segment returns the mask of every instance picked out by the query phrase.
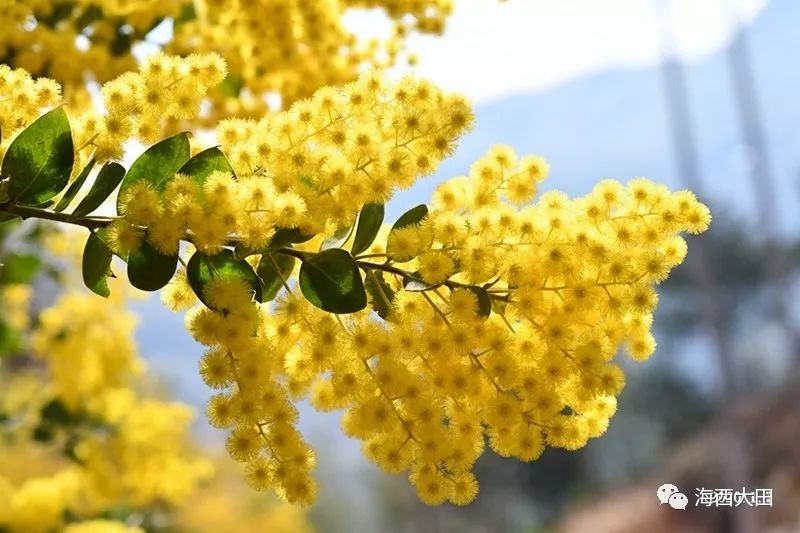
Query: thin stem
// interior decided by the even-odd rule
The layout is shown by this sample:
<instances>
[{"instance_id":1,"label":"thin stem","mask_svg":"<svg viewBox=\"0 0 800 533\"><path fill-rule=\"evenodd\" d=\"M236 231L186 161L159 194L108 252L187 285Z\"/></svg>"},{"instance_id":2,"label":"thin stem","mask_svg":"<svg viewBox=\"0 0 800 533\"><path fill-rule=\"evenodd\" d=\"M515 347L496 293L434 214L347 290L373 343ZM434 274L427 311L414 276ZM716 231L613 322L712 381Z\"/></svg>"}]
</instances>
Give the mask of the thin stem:
<instances>
[{"instance_id":1,"label":"thin stem","mask_svg":"<svg viewBox=\"0 0 800 533\"><path fill-rule=\"evenodd\" d=\"M280 278L286 290L290 293L292 292L287 280L281 271L279 267L272 254L268 253L267 255L275 271Z\"/></svg>"},{"instance_id":2,"label":"thin stem","mask_svg":"<svg viewBox=\"0 0 800 533\"><path fill-rule=\"evenodd\" d=\"M391 302L385 293L378 279L373 270L366 270L367 274L372 278L379 293L382 299L386 305L388 309L392 308Z\"/></svg>"},{"instance_id":3,"label":"thin stem","mask_svg":"<svg viewBox=\"0 0 800 533\"><path fill-rule=\"evenodd\" d=\"M64 213L31 206L18 205L12 202L0 204L0 212L4 212L20 216L24 219L31 218L36 218L81 226L90 229L96 229L106 227L114 221L117 217L75 217L68 213Z\"/></svg>"}]
</instances>

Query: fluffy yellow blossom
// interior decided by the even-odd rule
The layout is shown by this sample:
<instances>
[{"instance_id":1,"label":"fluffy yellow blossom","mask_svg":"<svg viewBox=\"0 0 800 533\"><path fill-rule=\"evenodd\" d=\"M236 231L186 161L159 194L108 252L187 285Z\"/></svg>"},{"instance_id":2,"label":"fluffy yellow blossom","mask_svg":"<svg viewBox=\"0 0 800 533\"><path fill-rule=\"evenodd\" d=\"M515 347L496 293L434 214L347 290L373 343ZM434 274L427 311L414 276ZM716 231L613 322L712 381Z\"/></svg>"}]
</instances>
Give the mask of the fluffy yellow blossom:
<instances>
[{"instance_id":1,"label":"fluffy yellow blossom","mask_svg":"<svg viewBox=\"0 0 800 533\"><path fill-rule=\"evenodd\" d=\"M177 249L177 238L188 231L196 248L209 254L219 251L233 233L253 251L265 246L280 228L299 228L306 234L332 233L353 223L361 204L384 201L398 188L406 188L437 165L447 150L438 155L429 153L430 144L440 142L451 147L472 122L472 109L462 96L445 94L425 81L407 77L391 85L372 72L341 90L322 90L312 99L296 103L288 112L275 114L256 122L233 120L221 122L216 133L235 172L213 171L200 186L183 176L176 177L161 194L147 182L138 182L125 191L123 199L125 222L114 223L111 243L123 256L139 246L142 226L149 226L148 235L157 248L165 252ZM410 257L416 255L425 244L417 239L413 243ZM295 117L309 115L306 123Z\"/></svg>"},{"instance_id":2,"label":"fluffy yellow blossom","mask_svg":"<svg viewBox=\"0 0 800 533\"><path fill-rule=\"evenodd\" d=\"M180 0L100 0L62 3L9 0L0 5L0 57L11 65L58 79L66 86L74 101L89 99L84 87L86 78L102 83L123 76L103 90L104 101L113 110L104 127L111 134L135 127L124 114L141 98L155 106L138 128L144 139L160 131L153 123L168 117L173 127L182 120L199 118L191 112L200 96L191 83L178 83L170 66L151 62L148 71L155 78L165 74L174 83L166 86L156 82L132 87L129 72L136 69L137 57L132 51L143 41L152 47L155 41L147 35L165 19L171 19L171 40L162 45L165 52L187 56L213 51L221 53L232 69L223 86L211 93L207 114L199 122L208 122L215 117L258 117L269 111L267 95L285 107L308 96L323 85L339 85L355 80L364 66L383 68L394 64L404 55L405 41L410 32L441 34L452 9L452 0L399 1L393 0L355 0L318 2L287 0L259 0L255 3L209 1L187 2ZM394 24L394 30L378 38L362 39L347 29L342 19L350 10L379 7ZM187 73L196 83L205 79L195 76L195 66ZM113 147L98 143L105 151Z\"/></svg>"},{"instance_id":3,"label":"fluffy yellow blossom","mask_svg":"<svg viewBox=\"0 0 800 533\"><path fill-rule=\"evenodd\" d=\"M0 107L0 131L2 135L0 146L0 161L14 136L37 118L43 109L57 105L61 97L61 86L53 80L45 78L33 79L28 71L21 68L11 69L8 65L0 63ZM0 18L0 27L4 27L2 23Z\"/></svg>"},{"instance_id":4,"label":"fluffy yellow blossom","mask_svg":"<svg viewBox=\"0 0 800 533\"><path fill-rule=\"evenodd\" d=\"M200 482L211 475L213 465L206 459L193 455L186 446L192 410L185 405L141 397L132 387L142 365L132 339L134 321L120 298L107 301L70 291L42 313L29 342L35 354L47 363L36 375L14 367L0 366L0 414L0 528L16 533L60 530L81 532L104 531L138 532L142 530L109 520L92 520L106 510L122 504L141 511L166 504L179 505L192 495ZM5 299L26 300L17 286L9 286L3 290Z\"/></svg>"},{"instance_id":5,"label":"fluffy yellow blossom","mask_svg":"<svg viewBox=\"0 0 800 533\"><path fill-rule=\"evenodd\" d=\"M75 292L63 295L55 305L43 311L40 316L40 324L32 336L31 345L35 355L46 360L52 375L53 387L68 406L74 406L108 389L126 385L131 376L141 372L143 363L137 356L132 338L132 334L136 321L134 315L122 307L122 302L107 302L94 298L91 294ZM98 320L99 316L107 315L113 310L113 320Z\"/></svg>"},{"instance_id":6,"label":"fluffy yellow blossom","mask_svg":"<svg viewBox=\"0 0 800 533\"><path fill-rule=\"evenodd\" d=\"M422 502L468 504L479 490L471 468L484 450L484 438L495 453L528 462L539 458L546 446L575 450L604 433L624 384L624 373L613 360L620 346L636 361L646 360L656 348L650 329L657 296L654 288L686 254L680 231L703 231L709 222L708 210L686 191L674 193L641 178L624 185L607 179L586 197L571 199L559 192L547 192L531 204L515 207L547 175L547 163L538 156L518 158L509 147L496 147L472 166L470 176L440 185L436 209L416 223L390 232L387 245L370 246L369 254L389 257L402 269L367 260L357 263L367 281L379 273L385 285L371 295L375 310L389 298L387 322L364 310L331 321L327 314L298 296L290 281L274 308L253 304L251 294L237 288L239 303L225 302L227 310L257 308L259 327L248 339L227 332L252 328L235 315L208 309L194 310L187 322L196 339L212 348L201 361L201 373L209 386L227 391L212 398L207 411L214 426L232 428L227 446L230 455L243 463L251 485L260 490L271 487L291 502L309 503L315 490L309 477L308 449L292 425L297 415L288 398L308 397L318 410L344 409L343 431L364 442L364 454L389 473L407 470ZM233 290L222 282L205 287L211 301ZM404 272L412 273L422 285L409 293Z\"/></svg>"},{"instance_id":7,"label":"fluffy yellow blossom","mask_svg":"<svg viewBox=\"0 0 800 533\"><path fill-rule=\"evenodd\" d=\"M298 430L298 401L307 399L320 411L341 410L343 433L362 441L364 454L389 473L406 472L423 503L467 505L479 490L471 468L487 447L500 456L533 462L550 446L574 451L605 432L626 379L615 358L621 349L637 362L651 357L657 345L651 330L658 295L655 289L687 255L681 233L701 233L710 225L710 211L688 191L672 192L641 177L624 184L606 179L585 197L571 198L558 190L536 195L550 168L541 156L518 156L510 146L495 146L461 176L438 186L431 209L423 205L409 210L391 227L381 229L384 203L398 190L433 172L473 121L472 110L463 97L446 94L428 82L409 77L391 83L372 70L343 86L322 88L283 111L258 118L221 121L216 131L220 145L192 156L187 135L178 133L152 147L132 165L120 189L117 217L66 218L95 229L128 264L129 279L138 289L155 290L168 284L162 298L172 310L189 308L184 321L192 337L207 348L198 365L201 378L215 391L205 410L211 426L227 430L226 451L243 466L246 481L257 491L271 490L292 504L309 505L316 499L315 454ZM165 449L141 427L147 419L167 444L178 438L187 422L184 410L146 404L128 407L125 395L117 392L138 362L124 339L131 326L124 318L95 330L98 310L68 295L62 304L44 313L31 347L50 364L55 391L70 409L91 396L87 409L119 424L121 444L110 438L86 442L74 452L88 463L106 494L131 491L104 466L105 453L152 455L153 471L174 471L182 481L162 486L145 473L138 480L143 499L181 497L203 469L164 458ZM153 122L136 105L153 105L175 120L199 103L192 89L147 93L149 80L159 89L221 71L214 59L156 57L147 61L137 74L125 75L101 90L108 112L87 142L106 157L140 126ZM79 330L92 341L87 348L62 334ZM88 263L104 277L107 263ZM96 255L111 260L102 240ZM79 137L92 128L79 121ZM124 470L135 463L119 459Z\"/></svg>"}]
</instances>

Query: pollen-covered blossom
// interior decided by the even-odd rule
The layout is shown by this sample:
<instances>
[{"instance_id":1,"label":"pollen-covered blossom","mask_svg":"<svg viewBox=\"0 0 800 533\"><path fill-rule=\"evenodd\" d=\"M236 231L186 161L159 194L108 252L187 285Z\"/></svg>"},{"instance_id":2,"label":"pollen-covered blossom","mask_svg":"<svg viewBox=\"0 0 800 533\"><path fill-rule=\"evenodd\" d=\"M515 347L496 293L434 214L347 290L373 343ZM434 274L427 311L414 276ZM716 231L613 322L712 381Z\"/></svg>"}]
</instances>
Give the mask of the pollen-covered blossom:
<instances>
[{"instance_id":1,"label":"pollen-covered blossom","mask_svg":"<svg viewBox=\"0 0 800 533\"><path fill-rule=\"evenodd\" d=\"M44 310L29 342L35 355L47 363L37 372L0 368L0 413L4 414L0 422L0 527L15 532L65 530L70 531L141 531L124 527L121 522L83 521L121 504L145 510L148 506L181 504L213 470L210 461L194 455L186 446L193 411L186 405L143 397L131 387L142 364L132 340L134 318L124 307L124 298L106 301L81 292L67 292L51 307ZM3 289L4 302L17 297L16 285ZM68 514L73 524L63 523Z\"/></svg>"},{"instance_id":2,"label":"pollen-covered blossom","mask_svg":"<svg viewBox=\"0 0 800 533\"><path fill-rule=\"evenodd\" d=\"M59 80L73 101L89 99L84 87L87 79L104 83L136 68L138 54L134 54L138 43L146 42L149 48L158 42L151 31L168 19L171 23L171 40L160 45L164 51L185 56L210 52L220 53L231 67L231 73L224 86L211 92L207 116L180 117L208 125L224 117L260 116L269 111L266 95L286 108L295 101L308 97L318 88L325 85L339 85L355 80L364 67L384 68L393 65L403 56L407 37L410 33L441 34L454 6L452 0L338 0L334 1L286 0L229 1L213 0L99 0L72 2L5 0L0 6L0 56L4 63ZM391 31L379 36L362 38L347 28L343 18L349 13L364 8L378 8L394 23Z\"/></svg>"},{"instance_id":3,"label":"pollen-covered blossom","mask_svg":"<svg viewBox=\"0 0 800 533\"><path fill-rule=\"evenodd\" d=\"M202 306L187 314L187 325L196 339L210 348L199 364L206 384L221 391L210 400L207 413L214 426L232 428L227 451L244 464L247 478L256 489L274 488L291 502L309 503L315 487L308 476L314 457L292 425L298 415L291 401L307 397L319 411L344 410L342 425L346 435L362 440L364 454L389 473L407 472L422 502L468 504L479 490L471 467L488 446L500 456L535 461L547 446L575 450L605 432L624 384L624 373L613 360L621 347L634 360L643 361L653 354L652 313L658 300L654 287L686 256L686 242L677 234L704 232L710 221L709 210L687 191L674 192L639 177L624 185L611 179L600 182L589 195L572 200L557 190L533 197L550 168L540 156L517 157L511 148L498 145L471 167L470 175L445 182L434 193L434 209L420 223L390 232L387 249L385 229L359 264L365 278L381 287L370 295L376 310L385 305L390 309L385 321L368 311L334 317L306 301L288 273L284 291L273 306L255 304L246 283L235 279L209 286L206 300L215 300L216 311ZM168 292L168 300L189 301L190 290L181 273ZM415 273L427 285L422 292L404 290L406 271ZM320 246L320 236L297 247L310 252ZM391 266L368 259L375 256L389 257Z\"/></svg>"},{"instance_id":4,"label":"pollen-covered blossom","mask_svg":"<svg viewBox=\"0 0 800 533\"><path fill-rule=\"evenodd\" d=\"M215 53L201 55L191 55L186 57L168 56L161 54L152 55L141 65L138 72L128 72L104 84L101 91L104 108L103 115L91 108L78 117L75 126L75 144L81 148L94 147L99 162L110 158L121 159L124 143L133 137L149 144L156 140L177 121L196 117L200 112L201 103L208 90L221 82L226 74L226 63Z\"/></svg>"},{"instance_id":5,"label":"pollen-covered blossom","mask_svg":"<svg viewBox=\"0 0 800 533\"><path fill-rule=\"evenodd\" d=\"M47 361L54 390L69 408L76 408L83 402L109 389L126 386L132 377L141 372L143 363L136 353L132 335L135 325L135 316L116 308L113 320L98 320L98 316L109 312L107 302L94 298L89 294L74 292L63 295L55 305L46 309L40 314L38 326L31 338L31 347L34 355Z\"/></svg>"},{"instance_id":6,"label":"pollen-covered blossom","mask_svg":"<svg viewBox=\"0 0 800 533\"><path fill-rule=\"evenodd\" d=\"M233 76L226 90L212 94L212 102L219 115L260 117L269 109L264 99L256 96L265 94L280 95L284 110L294 102L310 96L317 88L328 85L340 85L354 80L363 66L378 68L392 66L404 50L406 37L413 32L441 34L453 7L453 0L357 0L327 1L259 0L254 3L216 1L203 2L196 18L179 25L176 30L174 41L167 47L170 52L185 53L207 50L220 51L231 66ZM365 7L383 9L395 22L394 31L379 38L363 39L346 28L344 17L349 11ZM237 83L249 91L250 97L239 97Z\"/></svg>"},{"instance_id":7,"label":"pollen-covered blossom","mask_svg":"<svg viewBox=\"0 0 800 533\"><path fill-rule=\"evenodd\" d=\"M206 253L216 251L235 233L249 249L258 250L268 243L277 227L298 228L307 234L334 233L338 228L349 226L364 203L386 201L396 189L409 187L418 177L431 173L441 160L453 151L456 139L471 125L473 117L469 104L459 95L445 94L426 81L407 77L391 85L372 72L340 90L321 88L312 99L296 103L289 111L269 116L259 121L223 120L217 131L220 142L237 176L216 170L202 184L182 174L171 180L162 194L143 181L124 193L125 220L116 223L112 234L115 248L123 253L139 247L142 227L147 225L149 238L163 253L173 253L187 229L195 246Z\"/></svg>"},{"instance_id":8,"label":"pollen-covered blossom","mask_svg":"<svg viewBox=\"0 0 800 533\"><path fill-rule=\"evenodd\" d=\"M33 79L29 73L21 68L11 69L8 65L0 64L0 134L0 161L12 140L18 133L36 119L44 108L51 107L57 104L61 98L61 87L56 81L46 78Z\"/></svg>"}]
</instances>

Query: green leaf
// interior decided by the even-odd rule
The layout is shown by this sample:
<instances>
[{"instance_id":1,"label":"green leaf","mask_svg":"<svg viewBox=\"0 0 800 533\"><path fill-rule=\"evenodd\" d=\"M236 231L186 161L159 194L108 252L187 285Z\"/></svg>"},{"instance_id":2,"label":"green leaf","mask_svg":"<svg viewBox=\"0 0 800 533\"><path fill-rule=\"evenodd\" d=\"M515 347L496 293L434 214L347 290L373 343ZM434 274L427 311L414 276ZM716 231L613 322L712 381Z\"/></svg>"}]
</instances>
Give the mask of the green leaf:
<instances>
[{"instance_id":1,"label":"green leaf","mask_svg":"<svg viewBox=\"0 0 800 533\"><path fill-rule=\"evenodd\" d=\"M59 399L53 399L47 403L41 408L40 415L42 421L55 426L66 426L76 422L79 417L68 409Z\"/></svg>"},{"instance_id":2,"label":"green leaf","mask_svg":"<svg viewBox=\"0 0 800 533\"><path fill-rule=\"evenodd\" d=\"M365 277L365 287L370 297L370 301L373 308L381 318L387 319L391 311L391 304L395 298L395 293L385 280L383 273L370 270Z\"/></svg>"},{"instance_id":3,"label":"green leaf","mask_svg":"<svg viewBox=\"0 0 800 533\"><path fill-rule=\"evenodd\" d=\"M292 273L295 263L295 257L284 254L267 253L262 256L257 269L257 274L261 281L262 285L262 301L264 302L273 300L283 286L283 280L288 278Z\"/></svg>"},{"instance_id":4,"label":"green leaf","mask_svg":"<svg viewBox=\"0 0 800 533\"><path fill-rule=\"evenodd\" d=\"M193 0L182 5L179 15L175 18L173 24L175 28L185 23L197 19L196 11Z\"/></svg>"},{"instance_id":5,"label":"green leaf","mask_svg":"<svg viewBox=\"0 0 800 533\"><path fill-rule=\"evenodd\" d=\"M187 161L177 172L191 177L198 185L202 185L205 181L207 177L215 171L227 172L233 174L233 169L222 151L217 147L212 147L197 154Z\"/></svg>"},{"instance_id":6,"label":"green leaf","mask_svg":"<svg viewBox=\"0 0 800 533\"><path fill-rule=\"evenodd\" d=\"M247 248L242 244L237 244L235 248L234 255L235 259L243 259L250 255L267 253L288 245L305 242L314 237L314 235L305 234L298 228L278 228L267 246L261 250L251 250Z\"/></svg>"},{"instance_id":7,"label":"green leaf","mask_svg":"<svg viewBox=\"0 0 800 533\"><path fill-rule=\"evenodd\" d=\"M303 261L299 275L299 283L302 291L307 300L316 306L326 311L339 314L352 313L359 311L365 308L367 304L367 297L357 263L347 251L340 249L330 249L321 252Z\"/></svg>"},{"instance_id":8,"label":"green leaf","mask_svg":"<svg viewBox=\"0 0 800 533\"><path fill-rule=\"evenodd\" d=\"M477 315L485 318L490 316L492 309L492 301L487 291L480 287L476 286L472 286L468 288L476 295L478 304Z\"/></svg>"},{"instance_id":9,"label":"green leaf","mask_svg":"<svg viewBox=\"0 0 800 533\"><path fill-rule=\"evenodd\" d=\"M82 262L82 272L85 285L94 293L107 298L111 294L107 284L107 278L110 273L110 265L113 254L111 250L97 233L93 231L90 235L85 245Z\"/></svg>"},{"instance_id":10,"label":"green leaf","mask_svg":"<svg viewBox=\"0 0 800 533\"><path fill-rule=\"evenodd\" d=\"M161 289L172 279L177 267L178 257L177 252L173 255L163 255L154 248L147 240L143 240L138 250L128 255L127 266L128 277L131 284L138 289L151 292Z\"/></svg>"},{"instance_id":11,"label":"green leaf","mask_svg":"<svg viewBox=\"0 0 800 533\"><path fill-rule=\"evenodd\" d=\"M116 162L107 162L99 172L88 194L78 205L71 214L76 217L82 217L88 215L100 206L113 192L124 178L126 169Z\"/></svg>"},{"instance_id":12,"label":"green leaf","mask_svg":"<svg viewBox=\"0 0 800 533\"><path fill-rule=\"evenodd\" d=\"M442 285L443 284L438 284L432 285L425 282L420 275L419 272L415 272L404 276L403 281L404 290L411 292L421 292L434 289Z\"/></svg>"},{"instance_id":13,"label":"green leaf","mask_svg":"<svg viewBox=\"0 0 800 533\"><path fill-rule=\"evenodd\" d=\"M425 204L421 204L405 212L395 223L392 227L391 231L420 223L428 214L428 209Z\"/></svg>"},{"instance_id":14,"label":"green leaf","mask_svg":"<svg viewBox=\"0 0 800 533\"><path fill-rule=\"evenodd\" d=\"M18 354L22 345L22 340L18 332L9 326L1 316L0 319L0 358Z\"/></svg>"},{"instance_id":15,"label":"green leaf","mask_svg":"<svg viewBox=\"0 0 800 533\"><path fill-rule=\"evenodd\" d=\"M318 191L318 185L312 177L304 174L299 176L299 181L305 185L305 186L314 191Z\"/></svg>"},{"instance_id":16,"label":"green leaf","mask_svg":"<svg viewBox=\"0 0 800 533\"><path fill-rule=\"evenodd\" d=\"M262 302L262 289L261 282L249 263L243 260L235 260L232 250L224 249L220 253L213 255L208 255L198 251L192 257L187 266L187 276L190 285L199 299L208 307L214 309L204 293L206 285L213 279L240 279L245 281L254 292L254 299ZM216 310L223 311L221 308Z\"/></svg>"},{"instance_id":17,"label":"green leaf","mask_svg":"<svg viewBox=\"0 0 800 533\"><path fill-rule=\"evenodd\" d=\"M80 16L76 19L75 24L77 28L82 30L103 16L102 9L99 7L94 5L90 5L82 12Z\"/></svg>"},{"instance_id":18,"label":"green leaf","mask_svg":"<svg viewBox=\"0 0 800 533\"><path fill-rule=\"evenodd\" d=\"M123 181L117 200L117 212L120 213L126 191L133 185L143 180L149 181L158 191L163 191L167 183L190 158L191 152L187 133L183 132L163 140L150 147L134 161Z\"/></svg>"},{"instance_id":19,"label":"green leaf","mask_svg":"<svg viewBox=\"0 0 800 533\"><path fill-rule=\"evenodd\" d=\"M41 260L37 255L27 254L13 254L3 258L0 264L0 284L27 284L36 276L41 266Z\"/></svg>"},{"instance_id":20,"label":"green leaf","mask_svg":"<svg viewBox=\"0 0 800 533\"><path fill-rule=\"evenodd\" d=\"M352 255L357 255L363 252L369 248L380 230L384 217L384 205L376 203L367 203L362 208L358 220L354 241L351 249Z\"/></svg>"},{"instance_id":21,"label":"green leaf","mask_svg":"<svg viewBox=\"0 0 800 533\"><path fill-rule=\"evenodd\" d=\"M242 77L233 73L229 73L224 80L220 83L219 88L220 91L224 96L234 98L239 96L244 85L244 81Z\"/></svg>"},{"instance_id":22,"label":"green leaf","mask_svg":"<svg viewBox=\"0 0 800 533\"><path fill-rule=\"evenodd\" d=\"M54 209L55 211L60 212L67 208L79 191L83 184L85 182L94 166L96 161L93 156L86 166L76 178L69 187Z\"/></svg>"},{"instance_id":23,"label":"green leaf","mask_svg":"<svg viewBox=\"0 0 800 533\"><path fill-rule=\"evenodd\" d=\"M355 226L351 224L352 225L339 227L331 237L324 239L320 246L320 251L321 251L333 248L340 248L349 238Z\"/></svg>"},{"instance_id":24,"label":"green leaf","mask_svg":"<svg viewBox=\"0 0 800 533\"><path fill-rule=\"evenodd\" d=\"M54 431L51 425L44 424L39 424L33 429L32 436L33 440L43 443L47 443L53 440L54 435Z\"/></svg>"},{"instance_id":25,"label":"green leaf","mask_svg":"<svg viewBox=\"0 0 800 533\"><path fill-rule=\"evenodd\" d=\"M65 19L72 13L74 6L74 2L52 2L53 7L48 15L41 18L37 17L38 20L48 26L53 27L60 21Z\"/></svg>"},{"instance_id":26,"label":"green leaf","mask_svg":"<svg viewBox=\"0 0 800 533\"><path fill-rule=\"evenodd\" d=\"M9 195L11 199L22 203L34 205L42 203L54 197L67 186L74 162L73 143L69 122L64 108L59 107L40 117L19 134L11 143L3 161L1 175L10 178Z\"/></svg>"}]
</instances>

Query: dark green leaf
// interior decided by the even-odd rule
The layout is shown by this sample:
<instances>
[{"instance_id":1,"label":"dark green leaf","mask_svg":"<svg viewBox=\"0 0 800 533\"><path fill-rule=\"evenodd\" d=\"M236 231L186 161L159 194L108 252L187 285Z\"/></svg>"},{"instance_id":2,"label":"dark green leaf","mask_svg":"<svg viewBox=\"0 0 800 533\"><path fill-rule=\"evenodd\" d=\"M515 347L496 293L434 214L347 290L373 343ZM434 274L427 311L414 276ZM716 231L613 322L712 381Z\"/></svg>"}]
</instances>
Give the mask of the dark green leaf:
<instances>
[{"instance_id":1,"label":"dark green leaf","mask_svg":"<svg viewBox=\"0 0 800 533\"><path fill-rule=\"evenodd\" d=\"M133 40L133 35L125 31L125 26L119 26L116 31L117 32L109 47L112 56L117 57L121 56L129 52L131 48Z\"/></svg>"},{"instance_id":2,"label":"dark green leaf","mask_svg":"<svg viewBox=\"0 0 800 533\"><path fill-rule=\"evenodd\" d=\"M307 300L316 306L326 311L340 314L357 312L365 308L367 304L367 296L357 264L353 258L347 251L340 249L330 249L321 252L303 261L299 275L299 283L302 291Z\"/></svg>"},{"instance_id":3,"label":"dark green leaf","mask_svg":"<svg viewBox=\"0 0 800 533\"><path fill-rule=\"evenodd\" d=\"M245 281L254 292L254 299L262 302L262 291L261 282L249 263L243 260L235 260L232 250L224 249L220 253L213 255L208 255L198 251L192 257L187 266L187 276L190 285L199 299L209 308L213 308L205 294L205 286L213 279L220 279L225 280L240 279Z\"/></svg>"},{"instance_id":4,"label":"dark green leaf","mask_svg":"<svg viewBox=\"0 0 800 533\"><path fill-rule=\"evenodd\" d=\"M244 81L242 77L233 73L229 73L219 86L219 89L224 96L235 98L239 96L244 85Z\"/></svg>"},{"instance_id":5,"label":"dark green leaf","mask_svg":"<svg viewBox=\"0 0 800 533\"><path fill-rule=\"evenodd\" d=\"M487 291L479 286L473 286L468 288L476 295L478 305L477 312L478 316L487 317L491 314L492 306L492 301Z\"/></svg>"},{"instance_id":6,"label":"dark green leaf","mask_svg":"<svg viewBox=\"0 0 800 533\"><path fill-rule=\"evenodd\" d=\"M106 200L122 181L125 175L125 169L119 164L115 162L108 162L102 168L98 174L95 181L86 197L81 201L72 213L76 217L82 217L88 215L96 209Z\"/></svg>"},{"instance_id":7,"label":"dark green leaf","mask_svg":"<svg viewBox=\"0 0 800 533\"><path fill-rule=\"evenodd\" d=\"M38 19L38 20L48 26L53 27L60 21L65 19L71 14L74 7L74 2L53 2L53 6L49 14Z\"/></svg>"},{"instance_id":8,"label":"dark green leaf","mask_svg":"<svg viewBox=\"0 0 800 533\"><path fill-rule=\"evenodd\" d=\"M38 256L30 254L12 254L3 258L0 267L0 284L27 284L35 277L39 270L42 262Z\"/></svg>"},{"instance_id":9,"label":"dark green leaf","mask_svg":"<svg viewBox=\"0 0 800 533\"><path fill-rule=\"evenodd\" d=\"M63 108L57 108L40 117L24 130L11 142L2 164L1 175L10 178L8 194L12 200L32 205L43 203L57 195L68 184L74 160L73 142L68 118Z\"/></svg>"},{"instance_id":10,"label":"dark green leaf","mask_svg":"<svg viewBox=\"0 0 800 533\"><path fill-rule=\"evenodd\" d=\"M7 324L1 316L0 318L0 358L1 358L19 353L22 340L18 332Z\"/></svg>"},{"instance_id":11,"label":"dark green leaf","mask_svg":"<svg viewBox=\"0 0 800 533\"><path fill-rule=\"evenodd\" d=\"M75 422L78 417L72 412L58 399L53 399L47 403L41 408L40 415L42 421L55 426L65 426Z\"/></svg>"},{"instance_id":12,"label":"dark green leaf","mask_svg":"<svg viewBox=\"0 0 800 533\"><path fill-rule=\"evenodd\" d=\"M351 225L349 226L343 226L337 229L337 231L331 237L325 238L320 246L320 251L321 251L333 248L340 248L349 238L355 226Z\"/></svg>"},{"instance_id":13,"label":"dark green leaf","mask_svg":"<svg viewBox=\"0 0 800 533\"><path fill-rule=\"evenodd\" d=\"M38 442L45 443L52 441L54 436L54 432L52 426L45 424L39 424L33 429L32 436L33 440Z\"/></svg>"},{"instance_id":14,"label":"dark green leaf","mask_svg":"<svg viewBox=\"0 0 800 533\"><path fill-rule=\"evenodd\" d=\"M432 285L425 282L421 277L417 271L404 277L403 281L404 289L410 292L420 292L430 290L442 285L440 284Z\"/></svg>"},{"instance_id":15,"label":"dark green leaf","mask_svg":"<svg viewBox=\"0 0 800 533\"><path fill-rule=\"evenodd\" d=\"M148 148L145 152L136 159L124 179L117 200L117 212L120 214L126 191L133 185L143 180L149 181L158 191L163 191L167 183L189 159L191 155L188 134L184 132L165 139Z\"/></svg>"},{"instance_id":16,"label":"dark green leaf","mask_svg":"<svg viewBox=\"0 0 800 533\"><path fill-rule=\"evenodd\" d=\"M365 287L370 297L370 301L373 308L381 318L387 319L391 310L391 304L394 299L395 293L385 280L383 273L370 270L365 277Z\"/></svg>"},{"instance_id":17,"label":"dark green leaf","mask_svg":"<svg viewBox=\"0 0 800 533\"><path fill-rule=\"evenodd\" d=\"M257 273L262 283L262 301L272 301L283 286L283 280L288 279L293 270L295 262L295 257L283 254L268 253L263 255L258 266Z\"/></svg>"},{"instance_id":18,"label":"dark green leaf","mask_svg":"<svg viewBox=\"0 0 800 533\"><path fill-rule=\"evenodd\" d=\"M96 232L90 234L85 246L82 261L82 272L85 285L93 292L101 296L107 297L111 294L107 284L107 278L110 273L110 265L112 257L112 251Z\"/></svg>"},{"instance_id":19,"label":"dark green leaf","mask_svg":"<svg viewBox=\"0 0 800 533\"><path fill-rule=\"evenodd\" d=\"M73 200L88 177L95 164L95 159L93 156L86 166L76 178L69 187L54 209L55 211L60 212L67 208L72 200Z\"/></svg>"},{"instance_id":20,"label":"dark green leaf","mask_svg":"<svg viewBox=\"0 0 800 533\"><path fill-rule=\"evenodd\" d=\"M227 172L233 174L233 169L222 151L217 147L212 147L201 152L195 155L180 168L178 172L192 178L197 184L202 185L205 181L207 177L215 171Z\"/></svg>"},{"instance_id":21,"label":"dark green leaf","mask_svg":"<svg viewBox=\"0 0 800 533\"><path fill-rule=\"evenodd\" d=\"M178 257L177 252L173 255L163 255L159 252L148 241L143 240L138 250L128 255L127 268L129 281L135 287L144 291L155 291L161 289L172 279L177 267Z\"/></svg>"},{"instance_id":22,"label":"dark green leaf","mask_svg":"<svg viewBox=\"0 0 800 533\"><path fill-rule=\"evenodd\" d=\"M358 219L357 227L355 236L351 250L353 255L360 254L369 248L380 230L384 217L384 208L383 204L369 203L363 206Z\"/></svg>"},{"instance_id":23,"label":"dark green leaf","mask_svg":"<svg viewBox=\"0 0 800 533\"><path fill-rule=\"evenodd\" d=\"M95 5L91 5L86 8L76 20L75 23L77 28L81 29L85 28L103 16L102 9Z\"/></svg>"},{"instance_id":24,"label":"dark green leaf","mask_svg":"<svg viewBox=\"0 0 800 533\"><path fill-rule=\"evenodd\" d=\"M71 434L66 440L62 448L62 452L67 459L80 465L84 465L85 461L77 453L77 449L82 440L77 434Z\"/></svg>"},{"instance_id":25,"label":"dark green leaf","mask_svg":"<svg viewBox=\"0 0 800 533\"><path fill-rule=\"evenodd\" d=\"M196 11L193 0L182 5L179 15L175 18L173 24L175 28L185 23L193 20L197 18Z\"/></svg>"},{"instance_id":26,"label":"dark green leaf","mask_svg":"<svg viewBox=\"0 0 800 533\"><path fill-rule=\"evenodd\" d=\"M428 208L424 203L409 210L398 219L392 227L391 231L420 223L428 214Z\"/></svg>"}]
</instances>

